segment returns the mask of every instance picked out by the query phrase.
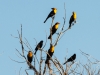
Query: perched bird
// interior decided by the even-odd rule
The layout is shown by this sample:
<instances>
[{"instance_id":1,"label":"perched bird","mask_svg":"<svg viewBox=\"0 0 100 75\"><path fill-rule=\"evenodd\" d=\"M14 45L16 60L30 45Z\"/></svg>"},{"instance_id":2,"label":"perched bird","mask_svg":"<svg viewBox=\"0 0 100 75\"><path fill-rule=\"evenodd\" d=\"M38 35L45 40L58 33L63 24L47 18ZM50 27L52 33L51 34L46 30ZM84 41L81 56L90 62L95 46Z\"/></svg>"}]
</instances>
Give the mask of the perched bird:
<instances>
[{"instance_id":1,"label":"perched bird","mask_svg":"<svg viewBox=\"0 0 100 75\"><path fill-rule=\"evenodd\" d=\"M49 14L44 22L45 23L46 22L48 18L53 17L55 17L53 16L57 13L57 9L55 8L51 8L52 10Z\"/></svg>"},{"instance_id":2,"label":"perched bird","mask_svg":"<svg viewBox=\"0 0 100 75\"><path fill-rule=\"evenodd\" d=\"M50 49L48 51L47 57L45 62L47 65L50 59L50 56L51 58L54 52L54 47L51 43ZM48 56L48 54L49 54L49 55Z\"/></svg>"},{"instance_id":3,"label":"perched bird","mask_svg":"<svg viewBox=\"0 0 100 75\"><path fill-rule=\"evenodd\" d=\"M68 62L73 62L76 58L76 54L73 54L63 65L67 63Z\"/></svg>"},{"instance_id":4,"label":"perched bird","mask_svg":"<svg viewBox=\"0 0 100 75\"><path fill-rule=\"evenodd\" d=\"M41 40L37 45L35 49L35 51L34 55L35 55L38 49L42 47L43 43L43 40Z\"/></svg>"},{"instance_id":5,"label":"perched bird","mask_svg":"<svg viewBox=\"0 0 100 75\"><path fill-rule=\"evenodd\" d=\"M52 36L55 32L56 34L56 32L58 28L60 23L58 22L56 22L54 26L52 28ZM48 38L49 40L51 37L51 33Z\"/></svg>"},{"instance_id":6,"label":"perched bird","mask_svg":"<svg viewBox=\"0 0 100 75\"><path fill-rule=\"evenodd\" d=\"M71 18L70 16L69 24L69 28L71 28L72 22L76 22L76 14L77 13L73 12Z\"/></svg>"},{"instance_id":7,"label":"perched bird","mask_svg":"<svg viewBox=\"0 0 100 75\"><path fill-rule=\"evenodd\" d=\"M33 55L32 51L29 51L27 55L27 58L30 63L31 63L33 59Z\"/></svg>"}]
</instances>

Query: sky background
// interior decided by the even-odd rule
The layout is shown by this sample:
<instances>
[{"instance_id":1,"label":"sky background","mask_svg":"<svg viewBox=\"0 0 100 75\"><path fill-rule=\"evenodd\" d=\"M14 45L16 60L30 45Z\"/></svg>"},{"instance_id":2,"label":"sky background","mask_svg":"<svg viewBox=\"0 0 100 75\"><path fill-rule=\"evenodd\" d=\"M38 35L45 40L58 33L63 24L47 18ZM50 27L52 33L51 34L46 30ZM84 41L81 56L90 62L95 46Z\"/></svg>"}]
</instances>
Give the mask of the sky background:
<instances>
[{"instance_id":1,"label":"sky background","mask_svg":"<svg viewBox=\"0 0 100 75\"><path fill-rule=\"evenodd\" d=\"M77 14L77 22L71 29L67 31L60 41L59 41L57 46L55 47L55 51L54 56L56 56L61 63L62 64L63 64L65 60L65 56L67 58L74 54L75 52L77 55L76 62L81 61L79 62L86 63L87 63L86 57L85 57L80 53L80 49L81 50L86 53L89 54L95 58L99 60L100 60L100 24L99 26L100 18L100 0L61 0L49 0L51 1L45 0L39 0L41 1L33 0L0 0L0 75L18 75L20 69L22 66L21 75L25 75L25 71L24 70L28 67L26 63L17 63L13 61L8 57L10 57L15 60L22 62L25 60L21 59L17 56L18 54L15 48L19 50L21 53L21 47L19 41L19 39L17 39L11 36L11 34L14 36L18 37L18 33L17 30L21 31L20 30L20 27L22 23L23 31L23 41L25 41L24 37L25 38L28 40L33 50L34 50L36 43L34 39L34 37L37 41L38 42L42 40L43 40L45 44L46 40L46 35L45 31L47 32L47 36L49 36L50 27L51 23L51 18L49 18L45 24L43 23L47 16L51 10L52 7L54 7L58 9L54 22L60 22L60 25L58 30L56 31L58 32L60 31L64 21L63 22L64 13L65 15L64 8L64 2L66 5L65 4L66 10L66 22L65 29L68 28L69 24L68 25L71 14L74 10ZM47 44L44 50L48 50L49 46L50 40L47 40ZM56 33L53 37L53 42L54 42L57 36ZM36 56L39 58L40 52L38 51ZM46 58L46 54L44 54L43 57ZM28 52L29 49L25 47L25 48ZM25 56L27 56L27 52L25 52ZM32 73L34 72L32 71L31 71ZM29 74L32 75L34 74Z\"/></svg>"}]
</instances>

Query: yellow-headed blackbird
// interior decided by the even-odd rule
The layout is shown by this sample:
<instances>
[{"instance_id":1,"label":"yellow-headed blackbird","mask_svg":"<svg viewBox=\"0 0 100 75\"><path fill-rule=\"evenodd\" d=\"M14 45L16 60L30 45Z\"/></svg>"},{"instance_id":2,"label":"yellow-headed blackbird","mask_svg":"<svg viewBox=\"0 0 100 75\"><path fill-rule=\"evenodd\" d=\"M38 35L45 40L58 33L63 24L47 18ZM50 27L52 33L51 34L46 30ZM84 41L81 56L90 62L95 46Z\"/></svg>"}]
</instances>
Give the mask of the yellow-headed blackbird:
<instances>
[{"instance_id":1,"label":"yellow-headed blackbird","mask_svg":"<svg viewBox=\"0 0 100 75\"><path fill-rule=\"evenodd\" d=\"M49 14L44 22L45 23L49 17L52 17L56 14L57 10L56 8L51 8L52 10Z\"/></svg>"},{"instance_id":2,"label":"yellow-headed blackbird","mask_svg":"<svg viewBox=\"0 0 100 75\"><path fill-rule=\"evenodd\" d=\"M35 49L35 51L34 55L35 55L38 49L42 47L43 43L43 40L41 40L37 45Z\"/></svg>"},{"instance_id":3,"label":"yellow-headed blackbird","mask_svg":"<svg viewBox=\"0 0 100 75\"><path fill-rule=\"evenodd\" d=\"M70 16L69 25L69 29L71 27L72 23L72 22L76 22L76 13L74 11L71 17Z\"/></svg>"},{"instance_id":4,"label":"yellow-headed blackbird","mask_svg":"<svg viewBox=\"0 0 100 75\"><path fill-rule=\"evenodd\" d=\"M29 51L27 55L27 58L30 63L31 63L33 59L33 55L32 51Z\"/></svg>"},{"instance_id":5,"label":"yellow-headed blackbird","mask_svg":"<svg viewBox=\"0 0 100 75\"><path fill-rule=\"evenodd\" d=\"M56 32L58 28L60 23L58 22L56 22L54 26L52 28L52 36L55 32L56 34ZM51 37L51 33L48 38L49 40Z\"/></svg>"},{"instance_id":6,"label":"yellow-headed blackbird","mask_svg":"<svg viewBox=\"0 0 100 75\"><path fill-rule=\"evenodd\" d=\"M48 64L49 61L51 56L51 58L54 52L54 46L52 45L50 46L50 49L48 51L47 57L45 63ZM48 55L48 54L50 54ZM51 55L49 56L49 55Z\"/></svg>"},{"instance_id":7,"label":"yellow-headed blackbird","mask_svg":"<svg viewBox=\"0 0 100 75\"><path fill-rule=\"evenodd\" d=\"M63 65L67 63L68 62L73 62L76 58L76 54L73 54Z\"/></svg>"}]
</instances>

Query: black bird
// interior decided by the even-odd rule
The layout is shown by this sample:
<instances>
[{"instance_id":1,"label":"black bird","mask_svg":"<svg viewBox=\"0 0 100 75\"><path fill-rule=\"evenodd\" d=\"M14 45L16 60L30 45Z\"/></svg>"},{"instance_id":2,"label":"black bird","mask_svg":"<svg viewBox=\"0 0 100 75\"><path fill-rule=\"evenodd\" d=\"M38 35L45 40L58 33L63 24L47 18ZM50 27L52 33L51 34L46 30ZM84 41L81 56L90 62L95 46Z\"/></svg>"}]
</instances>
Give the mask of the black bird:
<instances>
[{"instance_id":1,"label":"black bird","mask_svg":"<svg viewBox=\"0 0 100 75\"><path fill-rule=\"evenodd\" d=\"M35 51L34 55L35 55L38 49L42 47L43 43L43 40L41 40L37 45L35 49Z\"/></svg>"},{"instance_id":2,"label":"black bird","mask_svg":"<svg viewBox=\"0 0 100 75\"><path fill-rule=\"evenodd\" d=\"M56 22L54 26L53 24L52 31L52 37L55 32L56 34L56 32L58 28L60 23L58 22ZM51 39L51 33L48 38L49 39Z\"/></svg>"},{"instance_id":3,"label":"black bird","mask_svg":"<svg viewBox=\"0 0 100 75\"><path fill-rule=\"evenodd\" d=\"M72 24L72 22L75 22L76 24L76 17L77 17L75 12L72 12L72 16L70 17L69 24L69 28L71 28Z\"/></svg>"},{"instance_id":4,"label":"black bird","mask_svg":"<svg viewBox=\"0 0 100 75\"><path fill-rule=\"evenodd\" d=\"M44 22L45 23L46 22L48 18L52 17L57 13L57 9L55 8L51 8L52 10L49 14Z\"/></svg>"},{"instance_id":5,"label":"black bird","mask_svg":"<svg viewBox=\"0 0 100 75\"><path fill-rule=\"evenodd\" d=\"M74 54L62 65L64 65L68 62L73 62L76 58L76 54Z\"/></svg>"},{"instance_id":6,"label":"black bird","mask_svg":"<svg viewBox=\"0 0 100 75\"><path fill-rule=\"evenodd\" d=\"M51 44L50 49L48 51L47 57L45 63L48 64L51 56L52 57L53 56L54 50L55 47ZM48 55L48 54L50 54ZM49 55L51 55L49 56Z\"/></svg>"},{"instance_id":7,"label":"black bird","mask_svg":"<svg viewBox=\"0 0 100 75\"><path fill-rule=\"evenodd\" d=\"M31 63L33 59L33 55L32 51L29 51L27 55L27 58L30 63Z\"/></svg>"}]
</instances>

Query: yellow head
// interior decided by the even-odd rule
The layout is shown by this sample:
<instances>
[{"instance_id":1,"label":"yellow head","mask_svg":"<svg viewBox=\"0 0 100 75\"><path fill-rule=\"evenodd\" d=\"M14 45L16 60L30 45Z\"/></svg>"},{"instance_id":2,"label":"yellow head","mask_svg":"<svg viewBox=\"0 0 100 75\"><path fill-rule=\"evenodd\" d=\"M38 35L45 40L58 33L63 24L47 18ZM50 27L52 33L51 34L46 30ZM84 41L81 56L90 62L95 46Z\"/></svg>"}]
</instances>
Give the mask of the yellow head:
<instances>
[{"instance_id":1,"label":"yellow head","mask_svg":"<svg viewBox=\"0 0 100 75\"><path fill-rule=\"evenodd\" d=\"M56 14L57 10L56 8L51 8L54 13Z\"/></svg>"},{"instance_id":2,"label":"yellow head","mask_svg":"<svg viewBox=\"0 0 100 75\"><path fill-rule=\"evenodd\" d=\"M33 55L32 51L29 51L28 53L28 57L32 57Z\"/></svg>"},{"instance_id":3,"label":"yellow head","mask_svg":"<svg viewBox=\"0 0 100 75\"><path fill-rule=\"evenodd\" d=\"M56 22L55 25L55 29L58 29L60 23L58 22Z\"/></svg>"},{"instance_id":4,"label":"yellow head","mask_svg":"<svg viewBox=\"0 0 100 75\"><path fill-rule=\"evenodd\" d=\"M50 47L50 52L54 52L54 46L52 44Z\"/></svg>"},{"instance_id":5,"label":"yellow head","mask_svg":"<svg viewBox=\"0 0 100 75\"><path fill-rule=\"evenodd\" d=\"M76 14L77 13L73 12L73 17L75 21L76 19Z\"/></svg>"}]
</instances>

